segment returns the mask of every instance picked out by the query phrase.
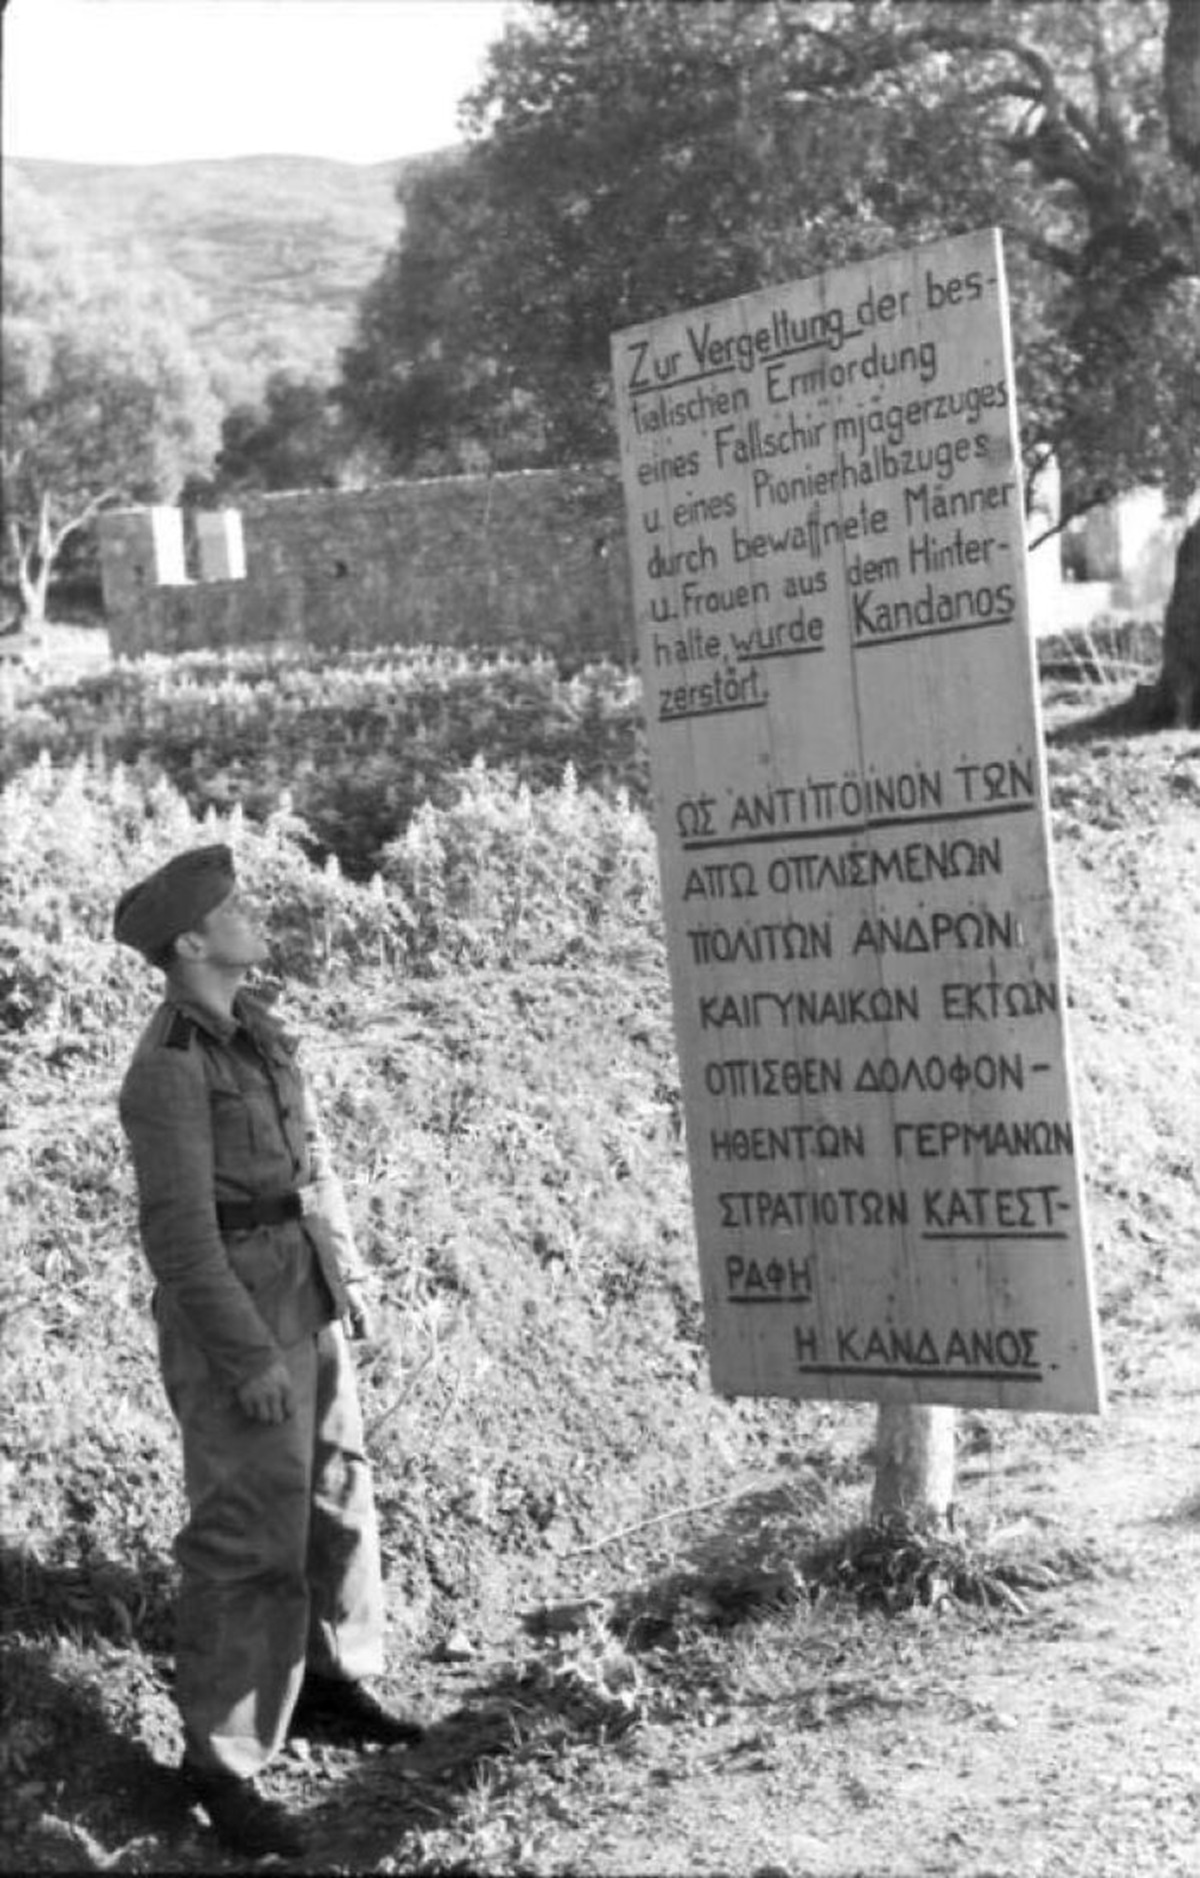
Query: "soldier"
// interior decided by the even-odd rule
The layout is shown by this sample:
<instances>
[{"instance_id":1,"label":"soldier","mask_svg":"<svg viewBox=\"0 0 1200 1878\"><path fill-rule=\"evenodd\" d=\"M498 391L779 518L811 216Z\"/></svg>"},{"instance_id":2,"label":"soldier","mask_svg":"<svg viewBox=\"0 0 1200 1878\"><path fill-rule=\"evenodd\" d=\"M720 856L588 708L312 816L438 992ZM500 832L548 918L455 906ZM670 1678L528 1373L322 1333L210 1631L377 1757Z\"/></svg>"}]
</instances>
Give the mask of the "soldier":
<instances>
[{"instance_id":1,"label":"soldier","mask_svg":"<svg viewBox=\"0 0 1200 1878\"><path fill-rule=\"evenodd\" d=\"M304 1840L294 1819L253 1784L290 1732L346 1741L414 1744L423 1734L418 1724L386 1710L360 1681L383 1669L383 1610L378 1536L355 1384L341 1318L355 1338L370 1335L369 1309L347 1209L291 1039L242 982L268 949L236 886L231 850L220 844L182 853L120 896L113 933L166 973L165 996L137 1045L120 1093L120 1113L136 1171L142 1244L157 1283L153 1303L165 1389L181 1430L189 1517L174 1547L181 1571L175 1693L184 1728L183 1781L224 1843L241 1853L298 1855Z\"/></svg>"}]
</instances>

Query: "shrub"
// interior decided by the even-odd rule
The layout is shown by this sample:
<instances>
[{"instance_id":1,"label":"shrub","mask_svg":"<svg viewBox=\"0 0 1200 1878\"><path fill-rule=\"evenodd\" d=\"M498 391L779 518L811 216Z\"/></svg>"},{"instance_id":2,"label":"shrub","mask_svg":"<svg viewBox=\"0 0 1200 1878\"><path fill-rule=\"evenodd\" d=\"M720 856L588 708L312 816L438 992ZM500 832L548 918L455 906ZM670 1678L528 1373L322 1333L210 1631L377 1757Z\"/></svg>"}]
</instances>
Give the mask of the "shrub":
<instances>
[{"instance_id":1,"label":"shrub","mask_svg":"<svg viewBox=\"0 0 1200 1878\"><path fill-rule=\"evenodd\" d=\"M481 757L536 789L556 787L569 764L583 787L646 799L646 762L637 679L615 665L596 665L564 679L552 660L431 650L341 655L298 649L195 654L173 660L154 656L61 686L32 687L7 714L0 781L9 780L41 753L60 766L85 758L170 779L194 813L238 807L257 821L277 812L286 793L305 828L304 843L319 859L332 852L353 878L367 878L419 805L453 801L459 771Z\"/></svg>"},{"instance_id":2,"label":"shrub","mask_svg":"<svg viewBox=\"0 0 1200 1878\"><path fill-rule=\"evenodd\" d=\"M458 794L445 808L423 805L402 835L385 849L383 874L414 911L413 945L422 958L481 965L564 959L602 947L610 956L656 941L660 918L653 838L645 816L622 799L612 802L579 787L570 767L561 786L535 794L510 771L491 772L479 761L457 778Z\"/></svg>"}]
</instances>

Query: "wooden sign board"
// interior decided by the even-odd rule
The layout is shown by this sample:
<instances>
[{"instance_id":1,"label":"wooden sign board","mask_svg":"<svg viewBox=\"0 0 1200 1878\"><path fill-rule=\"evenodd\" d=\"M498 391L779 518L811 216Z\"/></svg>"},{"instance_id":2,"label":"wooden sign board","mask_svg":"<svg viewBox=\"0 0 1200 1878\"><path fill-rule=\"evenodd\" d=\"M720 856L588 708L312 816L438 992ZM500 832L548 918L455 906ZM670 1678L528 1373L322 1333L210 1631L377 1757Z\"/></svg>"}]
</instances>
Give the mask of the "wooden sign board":
<instances>
[{"instance_id":1,"label":"wooden sign board","mask_svg":"<svg viewBox=\"0 0 1200 1878\"><path fill-rule=\"evenodd\" d=\"M713 1382L719 1392L1092 1412L1102 1407L1095 1315L1067 1056L1035 674L1027 614L1022 500L1000 239L989 230L649 323L614 335L613 359L674 1002Z\"/></svg>"}]
</instances>

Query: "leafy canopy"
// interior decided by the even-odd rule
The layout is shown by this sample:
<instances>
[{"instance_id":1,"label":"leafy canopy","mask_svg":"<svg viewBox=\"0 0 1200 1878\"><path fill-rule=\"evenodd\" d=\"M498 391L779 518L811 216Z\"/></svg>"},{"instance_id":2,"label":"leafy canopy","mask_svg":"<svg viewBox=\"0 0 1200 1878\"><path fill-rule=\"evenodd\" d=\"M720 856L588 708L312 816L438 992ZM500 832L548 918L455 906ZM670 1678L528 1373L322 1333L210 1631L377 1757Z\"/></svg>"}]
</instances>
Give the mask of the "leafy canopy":
<instances>
[{"instance_id":1,"label":"leafy canopy","mask_svg":"<svg viewBox=\"0 0 1200 1878\"><path fill-rule=\"evenodd\" d=\"M364 298L356 342L344 355L340 400L400 472L543 463L611 455L616 447L609 381L610 332L685 305L700 305L903 245L997 223L1005 232L1027 468L1056 452L1076 507L1150 479L1181 500L1194 473L1200 429L1194 386L1200 365L1200 209L1196 174L1171 150L1163 105L1164 0L973 0L744 0L675 5L656 0L545 0L509 26L466 110L467 147L414 173L404 192L405 236Z\"/></svg>"},{"instance_id":2,"label":"leafy canopy","mask_svg":"<svg viewBox=\"0 0 1200 1878\"><path fill-rule=\"evenodd\" d=\"M261 405L246 402L236 405L221 422L221 446L214 463L215 484L223 495L259 490L275 491L336 486L341 444L336 417L326 388L315 381L279 369L266 378Z\"/></svg>"},{"instance_id":3,"label":"leafy canopy","mask_svg":"<svg viewBox=\"0 0 1200 1878\"><path fill-rule=\"evenodd\" d=\"M173 283L132 271L117 275L36 192L9 169L4 180L3 370L5 417L2 454L5 545L25 592L28 582L41 586L66 537L106 500L156 500L173 496L189 466L205 461L216 434L217 408L207 377L184 337L187 309Z\"/></svg>"}]
</instances>

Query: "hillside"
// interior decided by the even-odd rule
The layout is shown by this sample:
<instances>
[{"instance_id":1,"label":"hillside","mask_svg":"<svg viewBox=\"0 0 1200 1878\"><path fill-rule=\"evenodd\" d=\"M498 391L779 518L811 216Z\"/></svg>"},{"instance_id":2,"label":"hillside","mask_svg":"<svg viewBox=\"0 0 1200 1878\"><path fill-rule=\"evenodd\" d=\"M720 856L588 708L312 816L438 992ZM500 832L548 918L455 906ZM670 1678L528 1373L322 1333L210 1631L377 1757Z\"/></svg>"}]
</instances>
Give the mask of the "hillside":
<instances>
[{"instance_id":1,"label":"hillside","mask_svg":"<svg viewBox=\"0 0 1200 1878\"><path fill-rule=\"evenodd\" d=\"M357 297L376 274L402 223L395 186L420 157L366 166L315 157L267 155L146 165L98 165L11 158L11 168L92 242L116 255L129 267L157 269L183 280L195 301L191 333L226 404L257 396L266 373L281 368L325 378L333 374L338 349L350 336Z\"/></svg>"},{"instance_id":2,"label":"hillside","mask_svg":"<svg viewBox=\"0 0 1200 1878\"><path fill-rule=\"evenodd\" d=\"M113 892L179 847L227 837L270 920L282 1010L303 1040L380 1304L380 1336L356 1355L379 1502L389 1603L388 1691L431 1722L423 1748L368 1755L296 1737L269 1778L314 1836L303 1870L604 1878L1196 1878L1200 1840L1195 1748L1200 1711L1197 1115L1200 1111L1200 738L1115 733L1113 687L1056 657L1042 684L1053 839L1110 1409L1106 1417L963 1412L954 1534L888 1547L862 1524L873 1460L868 1406L721 1398L708 1381L653 846L634 749L641 699L615 668L566 681L550 666L425 649L357 668L260 653L103 667L72 686L19 675L0 714L8 773L0 790L0 1205L8 1229L1 1277L0 1456L6 1499L0 1558L0 1871L236 1872L172 1783L181 1740L172 1700L172 1535L182 1515L176 1435L159 1384L132 1180L113 1100L125 1058L156 994L140 961L110 940ZM307 853L301 814L315 764L344 789L344 852L367 794L383 800L419 757L428 796L370 885ZM307 687L339 721L340 750L290 735ZM555 774L518 774L513 754L557 760ZM389 719L392 755L367 741Z\"/></svg>"}]
</instances>

